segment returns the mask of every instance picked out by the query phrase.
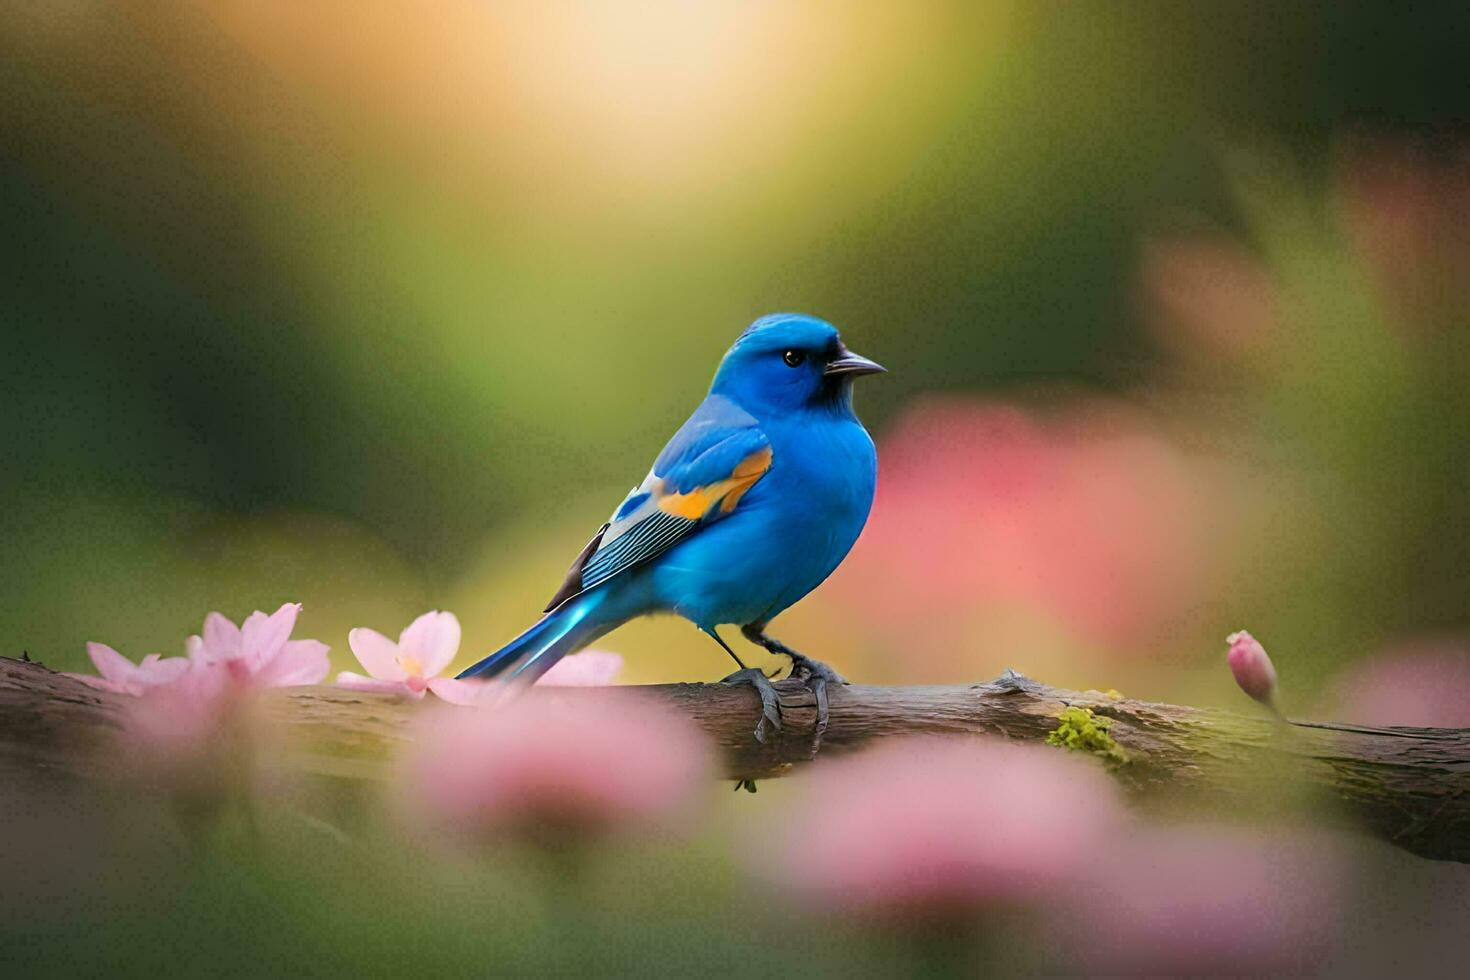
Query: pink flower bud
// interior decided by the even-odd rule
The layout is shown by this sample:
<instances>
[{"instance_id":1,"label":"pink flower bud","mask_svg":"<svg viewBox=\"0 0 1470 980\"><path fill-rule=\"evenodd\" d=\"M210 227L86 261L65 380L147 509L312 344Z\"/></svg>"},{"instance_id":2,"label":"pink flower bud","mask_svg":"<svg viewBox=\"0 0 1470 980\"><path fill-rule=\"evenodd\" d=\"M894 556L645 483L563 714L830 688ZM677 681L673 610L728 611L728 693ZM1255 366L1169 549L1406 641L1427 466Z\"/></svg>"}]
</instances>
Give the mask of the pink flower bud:
<instances>
[{"instance_id":1,"label":"pink flower bud","mask_svg":"<svg viewBox=\"0 0 1470 980\"><path fill-rule=\"evenodd\" d=\"M1229 651L1226 660L1239 687L1250 697L1268 706L1274 707L1273 701L1277 678L1276 671L1264 648L1249 632L1242 630L1228 636Z\"/></svg>"}]
</instances>

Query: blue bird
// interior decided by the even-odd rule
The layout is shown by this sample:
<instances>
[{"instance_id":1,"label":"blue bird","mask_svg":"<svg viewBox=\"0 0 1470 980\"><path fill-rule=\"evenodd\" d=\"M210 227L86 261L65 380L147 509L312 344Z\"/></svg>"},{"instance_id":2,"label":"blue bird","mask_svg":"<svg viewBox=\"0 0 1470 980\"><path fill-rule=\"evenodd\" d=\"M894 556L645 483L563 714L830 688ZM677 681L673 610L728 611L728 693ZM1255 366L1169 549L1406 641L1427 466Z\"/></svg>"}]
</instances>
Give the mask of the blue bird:
<instances>
[{"instance_id":1,"label":"blue bird","mask_svg":"<svg viewBox=\"0 0 1470 980\"><path fill-rule=\"evenodd\" d=\"M808 315L778 314L758 319L745 330L722 359L707 397L661 451L643 482L631 491L575 560L542 619L504 647L466 670L460 677L505 677L532 682L563 656L584 647L626 621L649 613L672 612L687 619L722 646L740 667L724 683L753 685L762 698L763 716L755 735L763 742L767 726L781 728L779 702L766 674L746 666L716 630L720 625L737 625L748 640L792 660L792 673L812 689L818 704L817 736L827 723L827 683L846 683L834 670L793 650L767 634L767 623L824 581L849 552L867 520L875 491L876 453L871 438L853 412L853 379L886 369L846 348L832 325Z\"/></svg>"}]
</instances>

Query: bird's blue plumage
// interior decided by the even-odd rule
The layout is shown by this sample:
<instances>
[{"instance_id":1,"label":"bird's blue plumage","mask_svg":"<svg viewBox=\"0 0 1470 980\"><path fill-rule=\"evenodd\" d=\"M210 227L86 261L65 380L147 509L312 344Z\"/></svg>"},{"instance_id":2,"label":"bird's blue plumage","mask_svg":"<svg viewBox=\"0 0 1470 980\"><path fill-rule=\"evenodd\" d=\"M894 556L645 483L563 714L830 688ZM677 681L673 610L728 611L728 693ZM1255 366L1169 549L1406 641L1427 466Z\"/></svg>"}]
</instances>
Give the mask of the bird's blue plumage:
<instances>
[{"instance_id":1,"label":"bird's blue plumage","mask_svg":"<svg viewBox=\"0 0 1470 980\"><path fill-rule=\"evenodd\" d=\"M766 623L821 583L845 557L866 522L875 489L876 457L873 443L852 410L852 379L883 369L846 349L833 326L810 316L783 314L762 318L745 330L722 360L707 397L664 448L641 484L634 488L576 562L545 617L510 644L471 667L462 676L539 676L563 655L589 643L629 619L648 613L675 612L707 632L727 623L762 630Z\"/></svg>"},{"instance_id":2,"label":"bird's blue plumage","mask_svg":"<svg viewBox=\"0 0 1470 980\"><path fill-rule=\"evenodd\" d=\"M728 397L712 393L701 404L670 440L655 460L652 471L657 476L674 480L684 489L728 475L741 457L730 455L743 444L753 451L765 442L757 420Z\"/></svg>"}]
</instances>

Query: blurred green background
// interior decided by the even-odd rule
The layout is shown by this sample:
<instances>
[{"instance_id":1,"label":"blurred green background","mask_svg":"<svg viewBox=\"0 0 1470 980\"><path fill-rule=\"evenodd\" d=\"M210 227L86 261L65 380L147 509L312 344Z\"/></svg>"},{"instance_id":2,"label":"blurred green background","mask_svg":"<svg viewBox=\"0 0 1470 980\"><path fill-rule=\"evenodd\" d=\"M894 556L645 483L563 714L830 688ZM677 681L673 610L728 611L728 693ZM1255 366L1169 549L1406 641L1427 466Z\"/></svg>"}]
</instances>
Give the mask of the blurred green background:
<instances>
[{"instance_id":1,"label":"blurred green background","mask_svg":"<svg viewBox=\"0 0 1470 980\"><path fill-rule=\"evenodd\" d=\"M860 389L859 408L886 456L926 405L1007 406L1096 442L1120 411L1183 488L1171 500L1187 533L1138 551L1148 526L1103 527L1098 575L1122 566L1145 591L1153 563L1191 582L1161 608L1089 632L1052 609L1046 574L1030 590L1032 613L974 584L974 607L864 612L888 565L881 547L860 545L849 574L792 611L781 635L864 680L974 680L1011 665L1057 683L1206 699L1232 697L1220 666L1225 631L1250 625L1301 691L1322 687L1355 658L1428 636L1463 666L1466 594L1467 247L1467 8L1347 3L441 4L56 2L6 5L0 21L0 211L4 225L0 351L0 652L80 669L86 639L174 654L206 614L306 603L299 635L325 639L342 669L351 625L395 632L425 608L452 608L465 623L464 665L534 619L567 563L702 395L720 354L749 319L777 309L818 313L893 373ZM703 679L725 672L720 652L681 623L661 620L610 636L635 681ZM873 520L899 522L904 500L884 487ZM889 587L923 593L920 574Z\"/></svg>"}]
</instances>

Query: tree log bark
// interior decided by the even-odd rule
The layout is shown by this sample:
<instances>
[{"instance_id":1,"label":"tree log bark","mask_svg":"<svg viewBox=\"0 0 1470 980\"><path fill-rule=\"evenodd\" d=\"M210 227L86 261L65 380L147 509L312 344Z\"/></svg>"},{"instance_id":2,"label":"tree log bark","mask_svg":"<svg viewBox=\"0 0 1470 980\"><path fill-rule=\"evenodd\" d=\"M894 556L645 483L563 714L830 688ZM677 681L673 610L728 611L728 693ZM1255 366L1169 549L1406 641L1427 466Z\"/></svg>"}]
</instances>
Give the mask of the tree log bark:
<instances>
[{"instance_id":1,"label":"tree log bark","mask_svg":"<svg viewBox=\"0 0 1470 980\"><path fill-rule=\"evenodd\" d=\"M982 734L1041 741L1059 725L1059 714L1072 706L1111 720L1108 732L1127 761L1109 760L1109 767L1128 789L1143 794L1181 790L1254 807L1273 792L1314 792L1336 800L1343 815L1364 829L1424 857L1470 863L1470 729L1373 728L1277 719L1113 697L1100 692L1054 689L1009 672L996 681L974 685L898 687L846 686L830 691L830 724L821 742L820 754L846 752L878 738L909 735ZM0 658L0 779L56 775L99 777L107 757L89 750L117 729L122 699L32 663ZM353 780L382 780L392 748L408 738L406 726L418 703L326 687L272 690L266 700L271 722L289 735L286 751L270 763L313 776ZM633 692L660 697L691 717L718 743L729 778L751 780L778 776L813 758L814 698L799 682L777 682L786 724L763 745L753 737L760 704L752 689L701 683L609 688L557 688L555 696L569 698L618 697ZM548 696L549 692L533 689L527 697Z\"/></svg>"}]
</instances>

